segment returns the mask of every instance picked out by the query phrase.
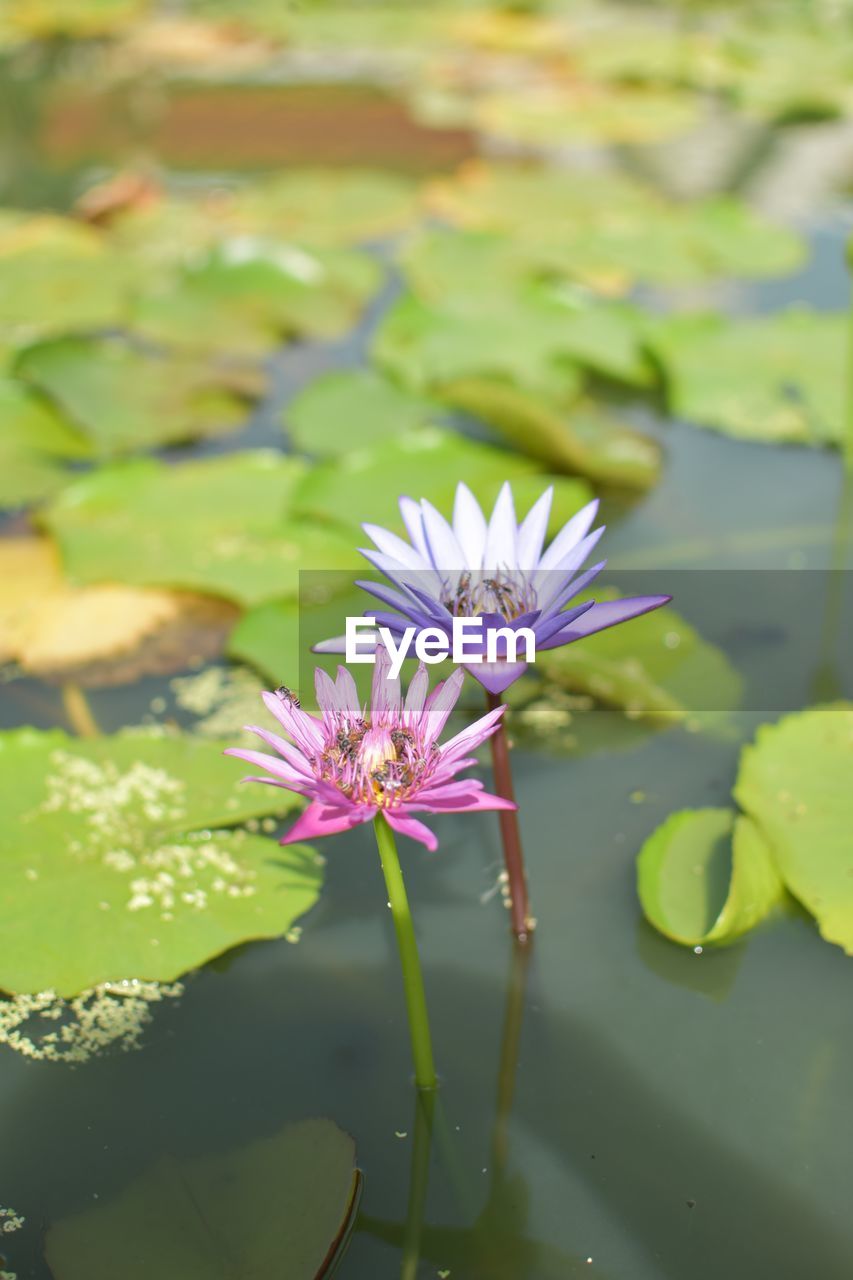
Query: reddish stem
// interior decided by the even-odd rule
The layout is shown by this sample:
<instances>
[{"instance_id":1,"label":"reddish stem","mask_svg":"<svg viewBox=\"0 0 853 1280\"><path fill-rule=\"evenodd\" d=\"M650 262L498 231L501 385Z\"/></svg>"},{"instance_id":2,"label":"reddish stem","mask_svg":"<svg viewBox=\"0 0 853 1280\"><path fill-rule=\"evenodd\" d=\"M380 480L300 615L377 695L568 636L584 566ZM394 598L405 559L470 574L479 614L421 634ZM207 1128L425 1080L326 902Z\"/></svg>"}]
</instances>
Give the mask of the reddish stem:
<instances>
[{"instance_id":1,"label":"reddish stem","mask_svg":"<svg viewBox=\"0 0 853 1280\"><path fill-rule=\"evenodd\" d=\"M517 810L498 810L508 883L512 932L520 942L527 942L533 930L533 923L530 913L522 847L519 827ZM515 801L506 731L501 718L497 731L490 737L495 788L498 795L507 800ZM501 705L500 697L487 691L488 709L493 710Z\"/></svg>"}]
</instances>

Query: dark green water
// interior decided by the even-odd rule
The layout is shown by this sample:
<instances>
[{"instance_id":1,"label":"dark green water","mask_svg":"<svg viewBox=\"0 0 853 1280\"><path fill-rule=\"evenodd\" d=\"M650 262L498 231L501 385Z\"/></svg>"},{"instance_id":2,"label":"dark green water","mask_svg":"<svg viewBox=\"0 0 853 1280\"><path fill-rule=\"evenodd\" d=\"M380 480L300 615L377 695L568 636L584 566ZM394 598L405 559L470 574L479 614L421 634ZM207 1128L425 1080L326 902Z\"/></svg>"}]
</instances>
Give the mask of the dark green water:
<instances>
[{"instance_id":1,"label":"dark green water","mask_svg":"<svg viewBox=\"0 0 853 1280\"><path fill-rule=\"evenodd\" d=\"M403 857L421 947L441 1081L417 1276L461 1280L542 1280L579 1276L627 1280L847 1279L853 1268L853 1090L851 1084L853 970L841 951L821 942L809 920L792 914L725 952L693 954L658 937L641 919L633 882L634 857L643 840L674 807L727 803L740 744L680 730L629 734L616 727L609 747L562 758L519 749L516 776L538 929L527 965L517 970L495 882L501 859L492 815L439 819L440 852L405 847ZM108 1199L164 1153L191 1155L238 1146L303 1116L328 1115L354 1135L365 1180L359 1216L340 1280L378 1280L399 1275L415 1125L406 1024L390 915L371 833L363 829L329 843L327 885L296 947L284 942L251 946L192 978L180 1003L159 1008L138 1052L106 1055L77 1069L29 1063L4 1050L0 1056L0 1199L27 1216L27 1226L4 1246L20 1279L43 1280L42 1242L50 1223ZM646 498L614 514L607 545L613 565L657 570L658 589L666 591L668 571L822 569L830 564L841 480L837 455L739 444L679 423L658 424L668 457L663 483ZM843 306L842 225L816 225L813 263L794 282L741 291L737 308L751 311L796 300ZM322 368L356 361L365 333L343 345L290 349L275 362L275 393L246 432L216 448L277 441L273 409ZM57 690L18 680L2 688L2 724L61 722ZM850 695L849 632L830 636L823 654L809 649L795 695L808 702L828 660L839 691ZM139 688L94 692L91 705L105 729L138 721L162 685L146 680ZM174 1278L167 1259L152 1259L152 1273ZM747 737L763 709L755 706L742 722Z\"/></svg>"}]
</instances>

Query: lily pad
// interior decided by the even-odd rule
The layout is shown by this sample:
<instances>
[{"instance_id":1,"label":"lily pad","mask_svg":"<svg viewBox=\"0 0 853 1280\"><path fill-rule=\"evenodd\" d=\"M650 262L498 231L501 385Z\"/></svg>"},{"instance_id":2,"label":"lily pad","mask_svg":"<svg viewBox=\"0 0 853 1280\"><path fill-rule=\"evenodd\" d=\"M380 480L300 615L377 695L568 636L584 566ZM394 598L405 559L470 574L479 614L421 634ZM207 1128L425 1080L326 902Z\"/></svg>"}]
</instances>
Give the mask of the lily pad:
<instances>
[{"instance_id":1,"label":"lily pad","mask_svg":"<svg viewBox=\"0 0 853 1280\"><path fill-rule=\"evenodd\" d=\"M740 677L720 650L706 641L669 605L615 627L562 647L537 654L536 668L549 680L573 692L591 695L606 705L620 706L633 719L668 720L711 708L716 713L737 707L741 689ZM590 593L597 602L619 599L619 592L603 587Z\"/></svg>"},{"instance_id":2,"label":"lily pad","mask_svg":"<svg viewBox=\"0 0 853 1280\"><path fill-rule=\"evenodd\" d=\"M284 414L285 427L295 446L304 453L332 457L358 449L364 449L417 429L436 417L437 406L429 400L401 388L374 370L358 369L330 373L309 384L287 407Z\"/></svg>"},{"instance_id":3,"label":"lily pad","mask_svg":"<svg viewBox=\"0 0 853 1280\"><path fill-rule=\"evenodd\" d=\"M649 333L650 346L663 369L671 411L678 416L742 439L813 444L840 443L842 438L849 317L794 309L772 315L740 319L711 314L667 318Z\"/></svg>"},{"instance_id":4,"label":"lily pad","mask_svg":"<svg viewBox=\"0 0 853 1280\"><path fill-rule=\"evenodd\" d=\"M248 611L237 624L229 637L228 652L230 657L250 664L278 686L284 681L293 681L300 662L300 625L301 611L298 604L292 601L271 601Z\"/></svg>"},{"instance_id":5,"label":"lily pad","mask_svg":"<svg viewBox=\"0 0 853 1280\"><path fill-rule=\"evenodd\" d=\"M240 787L241 772L222 753L223 744L133 730L115 737L81 741L57 731L22 729L0 734L0 768L16 781L4 799L0 854L4 870L0 899L0 988L16 994L51 989L66 997L103 982L134 978L169 981L243 941L281 935L316 901L322 877L315 855L307 846L284 846L234 826L242 821L291 809L297 798L278 789Z\"/></svg>"},{"instance_id":6,"label":"lily pad","mask_svg":"<svg viewBox=\"0 0 853 1280\"><path fill-rule=\"evenodd\" d=\"M83 0L21 0L9 0L4 20L30 37L40 39L63 36L79 39L104 37L120 31L142 16L149 7L150 0Z\"/></svg>"},{"instance_id":7,"label":"lily pad","mask_svg":"<svg viewBox=\"0 0 853 1280\"><path fill-rule=\"evenodd\" d=\"M289 171L272 179L247 187L233 195L229 216L233 223L253 234L290 238L314 246L343 246L388 236L410 224L420 213L417 186L402 175L375 170L341 169L306 169Z\"/></svg>"},{"instance_id":8,"label":"lily pad","mask_svg":"<svg viewBox=\"0 0 853 1280\"><path fill-rule=\"evenodd\" d=\"M667 201L648 187L616 175L586 175L581 183L572 174L510 165L498 166L465 166L455 178L435 183L428 194L433 207L450 220L468 229L512 235L514 243L510 257L503 260L515 271L517 262L526 260L530 268L561 275L607 293L623 292L634 280L673 286L718 276L753 277L788 273L804 261L807 250L801 236L759 215L734 197L716 197L683 205Z\"/></svg>"},{"instance_id":9,"label":"lily pad","mask_svg":"<svg viewBox=\"0 0 853 1280\"><path fill-rule=\"evenodd\" d=\"M98 232L70 219L36 216L22 220L15 219L0 235L0 339L17 345L70 330L95 330L120 324L133 275L132 265L109 247Z\"/></svg>"},{"instance_id":10,"label":"lily pad","mask_svg":"<svg viewBox=\"0 0 853 1280\"><path fill-rule=\"evenodd\" d=\"M247 417L245 396L236 394L233 388L256 395L262 389L258 378L214 369L190 359L140 350L120 339L69 337L45 341L24 351L15 365L17 374L51 400L78 427L98 454L106 457L137 449L184 441L233 429Z\"/></svg>"},{"instance_id":11,"label":"lily pad","mask_svg":"<svg viewBox=\"0 0 853 1280\"><path fill-rule=\"evenodd\" d=\"M555 487L551 518L551 533L556 532L591 495L584 481L545 475L528 459L434 428L428 428L369 450L348 454L335 463L322 463L305 474L293 497L294 510L317 519L335 519L358 531L365 520L403 532L398 505L398 496L426 497L449 517L458 481L463 478L482 505L491 508L504 481L510 480L519 514L528 509L550 483Z\"/></svg>"},{"instance_id":12,"label":"lily pad","mask_svg":"<svg viewBox=\"0 0 853 1280\"><path fill-rule=\"evenodd\" d=\"M213 1273L224 1280L279 1275L290 1280L316 1280L325 1275L340 1252L357 1207L359 1184L353 1139L328 1119L312 1119L288 1125L272 1138L264 1138L235 1151L186 1159L164 1158L115 1197L98 1206L53 1224L47 1234L46 1255L54 1280L147 1280L154 1272L164 1280L208 1280Z\"/></svg>"},{"instance_id":13,"label":"lily pad","mask_svg":"<svg viewBox=\"0 0 853 1280\"><path fill-rule=\"evenodd\" d=\"M174 278L165 278L137 297L129 315L132 329L150 339L192 351L261 356L292 335L332 339L354 326L365 304L380 285L381 273L378 264L363 254L340 249L316 251L293 245L247 238L229 240Z\"/></svg>"},{"instance_id":14,"label":"lily pad","mask_svg":"<svg viewBox=\"0 0 853 1280\"><path fill-rule=\"evenodd\" d=\"M429 306L410 294L401 298L387 313L374 339L373 357L391 376L421 395L446 382L471 376L490 375L510 379L529 390L543 392L567 401L578 393L582 375L568 356L562 329L567 313L559 300L532 290L528 295L485 298L457 294L444 305Z\"/></svg>"},{"instance_id":15,"label":"lily pad","mask_svg":"<svg viewBox=\"0 0 853 1280\"><path fill-rule=\"evenodd\" d=\"M671 815L646 841L637 859L638 893L646 917L661 933L686 946L730 945L762 920L784 899L784 889L775 868L771 848L760 827L750 819L723 807L680 811Z\"/></svg>"},{"instance_id":16,"label":"lily pad","mask_svg":"<svg viewBox=\"0 0 853 1280\"><path fill-rule=\"evenodd\" d=\"M350 538L329 524L294 519L293 497L306 466L300 460L262 449L169 466L152 459L139 459L105 468L67 487L41 517L59 543L67 573L76 582L120 581L126 584L180 588L222 596L246 606L281 597L297 597L300 569L349 569L359 562ZM329 513L327 521L342 519L342 509ZM352 508L352 492L345 505Z\"/></svg>"},{"instance_id":17,"label":"lily pad","mask_svg":"<svg viewBox=\"0 0 853 1280\"><path fill-rule=\"evenodd\" d=\"M492 380L471 378L445 384L436 392L447 404L473 415L493 427L517 448L556 470L578 473L595 482L643 490L657 482L661 466L661 452L657 443L638 431L613 419L606 411L590 402L578 401L566 409L555 408L544 398L537 398L497 379Z\"/></svg>"},{"instance_id":18,"label":"lily pad","mask_svg":"<svg viewBox=\"0 0 853 1280\"><path fill-rule=\"evenodd\" d=\"M0 507L21 506L55 492L70 477L61 464L61 460L85 457L90 450L87 441L26 387L10 379L0 378L0 415L3 425L0 434Z\"/></svg>"},{"instance_id":19,"label":"lily pad","mask_svg":"<svg viewBox=\"0 0 853 1280\"><path fill-rule=\"evenodd\" d=\"M171 672L184 667L193 659L221 652L225 631L233 622L233 607L207 597L113 584L74 588L65 581L55 546L49 540L29 536L0 538L0 579L4 586L0 602L0 664L15 660L23 671L49 679L71 680L89 686L126 682L148 673Z\"/></svg>"},{"instance_id":20,"label":"lily pad","mask_svg":"<svg viewBox=\"0 0 853 1280\"><path fill-rule=\"evenodd\" d=\"M787 887L815 917L823 937L853 954L853 800L850 784L853 773L853 704L840 704L797 712L759 730L754 744L744 748L733 796L755 822L772 848L775 866Z\"/></svg>"}]
</instances>

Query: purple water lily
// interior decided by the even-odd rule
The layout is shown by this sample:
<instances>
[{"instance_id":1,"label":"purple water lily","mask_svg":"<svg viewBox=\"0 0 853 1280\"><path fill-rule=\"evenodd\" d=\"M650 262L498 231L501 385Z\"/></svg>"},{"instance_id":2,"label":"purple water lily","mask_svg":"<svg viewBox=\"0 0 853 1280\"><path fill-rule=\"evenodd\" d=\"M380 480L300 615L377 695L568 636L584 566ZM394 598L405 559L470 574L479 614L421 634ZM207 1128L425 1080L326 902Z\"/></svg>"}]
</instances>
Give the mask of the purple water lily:
<instances>
[{"instance_id":1,"label":"purple water lily","mask_svg":"<svg viewBox=\"0 0 853 1280\"><path fill-rule=\"evenodd\" d=\"M527 669L527 661L517 658L524 645L511 653L505 631L532 630L536 651L563 646L662 606L672 597L665 595L638 596L615 601L571 603L589 588L607 562L603 560L581 572L605 528L591 529L599 504L595 500L576 513L543 551L554 491L549 486L520 523L516 519L511 486L504 483L488 520L467 485L458 483L451 523L429 501L401 497L399 506L410 541L372 523L363 526L375 547L361 552L390 584L360 580L359 585L382 603L386 609L369 611L398 643L408 627L437 629L451 639L455 617L480 617L482 624L481 639L467 645L476 658L466 665L491 694L501 694ZM342 637L316 646L319 652L343 652ZM495 662L477 661L476 656L486 653L492 631Z\"/></svg>"},{"instance_id":2,"label":"purple water lily","mask_svg":"<svg viewBox=\"0 0 853 1280\"><path fill-rule=\"evenodd\" d=\"M287 739L262 727L248 727L279 754L230 747L226 752L266 771L264 775L246 778L304 794L311 802L280 843L288 843L343 831L381 815L397 833L411 837L432 850L438 846L435 835L415 814L515 808L511 802L485 792L479 779L456 779L456 775L476 762L470 754L495 732L504 708L494 709L441 746L437 741L458 698L465 674L459 668L430 693L428 676L422 663L412 679L404 702L399 679L389 677L390 658L382 647L377 650L370 710L360 705L354 680L346 667L339 667L336 681L319 668L315 674L320 718L306 712L286 690L262 694L266 706L287 733Z\"/></svg>"}]
</instances>

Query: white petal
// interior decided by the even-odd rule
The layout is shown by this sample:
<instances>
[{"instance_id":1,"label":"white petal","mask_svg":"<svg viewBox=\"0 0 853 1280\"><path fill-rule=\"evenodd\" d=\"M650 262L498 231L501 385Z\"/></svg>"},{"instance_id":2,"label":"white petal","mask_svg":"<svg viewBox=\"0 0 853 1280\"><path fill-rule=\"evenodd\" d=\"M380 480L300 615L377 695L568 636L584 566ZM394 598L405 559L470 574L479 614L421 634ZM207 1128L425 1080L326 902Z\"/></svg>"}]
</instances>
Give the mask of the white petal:
<instances>
[{"instance_id":1,"label":"white petal","mask_svg":"<svg viewBox=\"0 0 853 1280\"><path fill-rule=\"evenodd\" d=\"M549 486L543 493L530 510L519 528L518 537L518 564L521 569L530 571L538 566L547 529L553 497L553 486Z\"/></svg>"},{"instance_id":2,"label":"white petal","mask_svg":"<svg viewBox=\"0 0 853 1280\"><path fill-rule=\"evenodd\" d=\"M422 569L427 569L431 567L429 561L423 557L419 551L394 533L374 524L366 523L361 526L381 553L397 560L401 566Z\"/></svg>"},{"instance_id":3,"label":"white petal","mask_svg":"<svg viewBox=\"0 0 853 1280\"><path fill-rule=\"evenodd\" d=\"M461 481L457 486L454 504L453 519L453 530L456 538L463 551L468 567L472 570L482 568L486 541L487 523L482 511L470 489Z\"/></svg>"},{"instance_id":4,"label":"white petal","mask_svg":"<svg viewBox=\"0 0 853 1280\"><path fill-rule=\"evenodd\" d=\"M447 570L457 570L465 567L465 559L462 550L447 520L425 498L421 504L425 534L429 549L431 562L439 572Z\"/></svg>"},{"instance_id":5,"label":"white petal","mask_svg":"<svg viewBox=\"0 0 853 1280\"><path fill-rule=\"evenodd\" d=\"M508 482L504 482L498 495L489 524L483 561L483 568L494 570L505 568L512 569L518 568L517 543L517 525L511 488Z\"/></svg>"},{"instance_id":6,"label":"white petal","mask_svg":"<svg viewBox=\"0 0 853 1280\"><path fill-rule=\"evenodd\" d=\"M429 551L426 541L423 528L423 518L420 504L408 496L402 496L399 500L399 507L403 521L412 543L416 550L423 556L425 560L429 560Z\"/></svg>"},{"instance_id":7,"label":"white petal","mask_svg":"<svg viewBox=\"0 0 853 1280\"><path fill-rule=\"evenodd\" d=\"M548 548L539 563L539 568L544 570L555 568L558 564L585 536L590 528L597 513L599 504L596 498L575 514L563 528Z\"/></svg>"}]
</instances>

